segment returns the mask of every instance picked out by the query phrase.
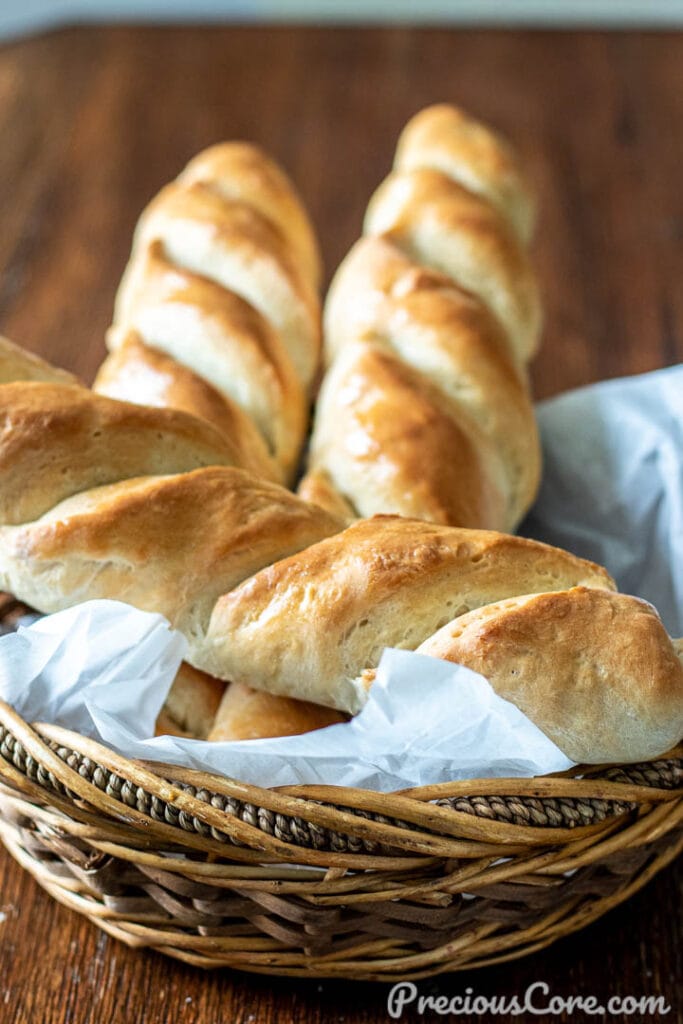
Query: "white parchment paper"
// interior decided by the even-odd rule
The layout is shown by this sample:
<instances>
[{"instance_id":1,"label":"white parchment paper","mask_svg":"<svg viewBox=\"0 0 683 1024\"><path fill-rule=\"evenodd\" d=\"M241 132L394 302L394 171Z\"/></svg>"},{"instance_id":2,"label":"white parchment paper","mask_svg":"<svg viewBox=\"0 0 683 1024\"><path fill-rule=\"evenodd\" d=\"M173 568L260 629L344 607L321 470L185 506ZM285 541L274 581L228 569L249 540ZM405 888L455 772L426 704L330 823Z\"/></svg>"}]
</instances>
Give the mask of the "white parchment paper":
<instances>
[{"instance_id":1,"label":"white parchment paper","mask_svg":"<svg viewBox=\"0 0 683 1024\"><path fill-rule=\"evenodd\" d=\"M495 694L486 680L462 667L404 651L385 650L366 706L354 720L303 736L216 744L170 737L148 738L186 648L184 640L159 616L140 612L118 602L94 601L46 618L0 640L0 695L30 721L51 721L93 736L129 756L207 769L265 786L305 783L323 783L388 790L461 778L538 775L567 768L572 763L518 709ZM654 602L673 635L683 635L683 370L682 366L653 374L596 385L541 404L539 414L545 457L545 477L538 503L521 531L605 564L624 590Z\"/></svg>"},{"instance_id":2,"label":"white parchment paper","mask_svg":"<svg viewBox=\"0 0 683 1024\"><path fill-rule=\"evenodd\" d=\"M212 770L263 786L309 783L355 786L385 791L459 778L542 774L570 767L571 763L515 706L498 697L485 679L462 667L405 651L385 650L366 706L354 720L301 736L225 743L213 743L170 737L152 738L155 721L185 651L185 642L161 616L141 612L117 601L91 601L43 619L0 639L0 696L30 721L47 720L97 738L128 756Z\"/></svg>"},{"instance_id":3,"label":"white parchment paper","mask_svg":"<svg viewBox=\"0 0 683 1024\"><path fill-rule=\"evenodd\" d=\"M520 532L562 547L607 566L623 592L634 594L654 603L672 636L683 637L683 364L663 371L607 382L577 390L539 404L538 411L544 451L544 477L538 501Z\"/></svg>"}]
</instances>

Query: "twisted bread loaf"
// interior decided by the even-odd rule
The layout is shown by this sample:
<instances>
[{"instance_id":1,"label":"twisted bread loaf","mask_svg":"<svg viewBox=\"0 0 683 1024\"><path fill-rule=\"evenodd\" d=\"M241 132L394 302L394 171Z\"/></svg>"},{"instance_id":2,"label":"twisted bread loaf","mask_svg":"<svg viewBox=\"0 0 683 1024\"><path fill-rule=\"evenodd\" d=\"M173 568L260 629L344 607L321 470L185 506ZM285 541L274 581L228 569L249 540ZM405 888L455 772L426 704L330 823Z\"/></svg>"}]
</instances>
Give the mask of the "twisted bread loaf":
<instances>
[{"instance_id":1,"label":"twisted bread loaf","mask_svg":"<svg viewBox=\"0 0 683 1024\"><path fill-rule=\"evenodd\" d=\"M319 257L311 226L289 180L256 146L228 142L200 153L173 183L163 189L142 214L135 235L131 258L117 295L114 324L107 337L111 354L98 373L94 389L112 397L182 409L210 422L249 458L242 464L263 478L290 481L305 435L309 390L319 358Z\"/></svg>"},{"instance_id":2,"label":"twisted bread loaf","mask_svg":"<svg viewBox=\"0 0 683 1024\"><path fill-rule=\"evenodd\" d=\"M332 284L325 308L326 361L330 366L320 392L310 454L310 471L299 489L302 496L346 515L393 512L446 524L512 530L536 496L540 462L537 432L524 367L536 348L540 317L536 282L525 251L533 220L531 198L510 150L501 139L454 108L441 105L422 111L407 125L399 141L394 169L369 202L363 237L344 260Z\"/></svg>"},{"instance_id":3,"label":"twisted bread loaf","mask_svg":"<svg viewBox=\"0 0 683 1024\"><path fill-rule=\"evenodd\" d=\"M278 486L230 465L202 465L224 457L223 440L211 427L181 412L134 407L67 384L13 383L0 385L0 587L46 613L92 598L115 598L162 614L187 637L191 663L200 670L262 690L354 712L363 704L370 670L386 645L421 650L460 660L489 674L494 687L513 699L568 752L580 752L585 760L636 759L659 755L683 735L683 666L656 615L640 602L612 593L613 584L604 569L559 550L517 537L450 527L381 515L343 530L344 522Z\"/></svg>"}]
</instances>

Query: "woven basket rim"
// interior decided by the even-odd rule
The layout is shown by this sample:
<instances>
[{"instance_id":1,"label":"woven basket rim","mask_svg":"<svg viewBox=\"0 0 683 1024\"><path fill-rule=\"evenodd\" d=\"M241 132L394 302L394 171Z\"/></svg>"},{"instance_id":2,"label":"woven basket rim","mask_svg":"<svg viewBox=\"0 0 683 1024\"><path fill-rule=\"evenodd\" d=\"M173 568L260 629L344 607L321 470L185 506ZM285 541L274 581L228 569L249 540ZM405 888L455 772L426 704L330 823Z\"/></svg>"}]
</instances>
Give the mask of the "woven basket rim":
<instances>
[{"instance_id":1,"label":"woven basket rim","mask_svg":"<svg viewBox=\"0 0 683 1024\"><path fill-rule=\"evenodd\" d=\"M528 779L473 779L388 793L325 786L258 787L221 775L127 758L81 734L49 724L29 723L8 704L0 702L0 838L10 853L51 896L131 947L150 947L181 961L206 968L227 967L267 974L390 981L501 963L536 951L591 922L638 890L683 850L683 745L658 759L636 765L580 766L555 775Z\"/></svg>"}]
</instances>

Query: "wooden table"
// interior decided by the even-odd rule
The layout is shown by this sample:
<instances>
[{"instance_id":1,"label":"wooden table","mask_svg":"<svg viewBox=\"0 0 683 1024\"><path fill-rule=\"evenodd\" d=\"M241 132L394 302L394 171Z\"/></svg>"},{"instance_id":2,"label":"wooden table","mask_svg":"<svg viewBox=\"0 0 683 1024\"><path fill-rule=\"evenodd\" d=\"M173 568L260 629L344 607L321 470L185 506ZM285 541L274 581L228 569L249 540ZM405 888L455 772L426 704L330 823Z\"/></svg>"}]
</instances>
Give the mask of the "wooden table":
<instances>
[{"instance_id":1,"label":"wooden table","mask_svg":"<svg viewBox=\"0 0 683 1024\"><path fill-rule=\"evenodd\" d=\"M103 338L136 218L145 201L198 150L214 140L240 136L260 142L285 164L302 189L321 236L328 269L332 270L359 231L364 204L389 165L397 133L409 114L437 99L455 100L510 133L523 152L541 198L541 223L536 252L547 312L546 342L533 370L538 397L610 376L650 370L683 359L683 148L683 38L680 34L562 33L381 30L116 28L70 30L3 46L0 53L0 328L13 339L89 379L103 356ZM211 975L120 946L50 900L4 853L0 857L0 1021L21 1024L193 1024L301 1024L386 1021L386 986L293 982L226 973ZM683 1021L682 903L683 867L679 862L605 919L532 959L424 983L422 993L520 994L535 980L544 980L559 995L663 994L673 1008L666 1021ZM436 1019L405 1014L403 1021Z\"/></svg>"}]
</instances>

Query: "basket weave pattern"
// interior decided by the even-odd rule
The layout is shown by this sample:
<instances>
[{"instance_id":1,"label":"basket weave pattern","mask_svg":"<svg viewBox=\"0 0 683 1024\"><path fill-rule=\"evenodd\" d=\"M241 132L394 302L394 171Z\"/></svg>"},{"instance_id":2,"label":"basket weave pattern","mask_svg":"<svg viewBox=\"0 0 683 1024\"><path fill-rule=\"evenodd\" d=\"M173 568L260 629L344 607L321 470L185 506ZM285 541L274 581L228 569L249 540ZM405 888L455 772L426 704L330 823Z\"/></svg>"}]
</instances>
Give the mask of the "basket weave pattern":
<instances>
[{"instance_id":1,"label":"basket weave pattern","mask_svg":"<svg viewBox=\"0 0 683 1024\"><path fill-rule=\"evenodd\" d=\"M229 966L260 973L395 980L499 962L530 953L589 923L636 891L683 849L683 750L649 764L583 769L547 778L456 782L389 794L337 787L303 786L271 790L175 766L131 761L77 734L49 725L30 725L0 701L0 836L9 851L53 897L131 946L155 948L171 956L205 967ZM10 598L0 598L2 632L11 629L26 609Z\"/></svg>"}]
</instances>

